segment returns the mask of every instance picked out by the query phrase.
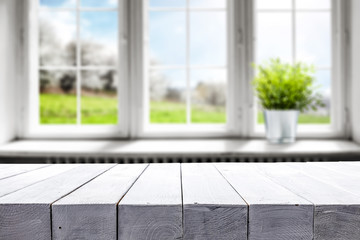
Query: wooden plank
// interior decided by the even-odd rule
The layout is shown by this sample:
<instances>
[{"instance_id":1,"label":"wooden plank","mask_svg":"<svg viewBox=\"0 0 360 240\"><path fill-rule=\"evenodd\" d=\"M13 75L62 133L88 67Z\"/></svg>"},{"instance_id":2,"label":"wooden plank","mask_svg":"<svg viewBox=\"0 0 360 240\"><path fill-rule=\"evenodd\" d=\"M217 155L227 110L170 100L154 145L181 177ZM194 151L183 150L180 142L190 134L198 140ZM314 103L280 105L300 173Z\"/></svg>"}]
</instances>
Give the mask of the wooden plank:
<instances>
[{"instance_id":1,"label":"wooden plank","mask_svg":"<svg viewBox=\"0 0 360 240\"><path fill-rule=\"evenodd\" d=\"M178 239L182 238L182 208L181 189L180 164L151 164L120 202L118 206L118 239L148 239L146 240Z\"/></svg>"},{"instance_id":2,"label":"wooden plank","mask_svg":"<svg viewBox=\"0 0 360 240\"><path fill-rule=\"evenodd\" d=\"M339 239L358 239L360 232L360 212L359 197L325 182L319 180L314 177L311 177L302 173L300 165L307 165L303 163L294 165L294 168L287 166L284 164L267 164L257 165L266 175L274 181L313 203L315 208L314 217L314 239L338 240Z\"/></svg>"},{"instance_id":3,"label":"wooden plank","mask_svg":"<svg viewBox=\"0 0 360 240\"><path fill-rule=\"evenodd\" d=\"M3 179L14 176L41 168L51 166L48 164L11 164L11 166L6 168L0 169L0 180Z\"/></svg>"},{"instance_id":4,"label":"wooden plank","mask_svg":"<svg viewBox=\"0 0 360 240\"><path fill-rule=\"evenodd\" d=\"M309 202L270 180L261 174L252 166L248 164L216 164L216 166L223 175L249 205L249 218L248 239L262 239L267 240L290 239L312 239L313 235L313 205Z\"/></svg>"},{"instance_id":5,"label":"wooden plank","mask_svg":"<svg viewBox=\"0 0 360 240\"><path fill-rule=\"evenodd\" d=\"M44 180L48 178L59 174L79 166L74 164L57 164L59 165L54 165L47 167L38 169L21 174L15 176L0 180L0 197L1 197L39 182Z\"/></svg>"},{"instance_id":6,"label":"wooden plank","mask_svg":"<svg viewBox=\"0 0 360 240\"><path fill-rule=\"evenodd\" d=\"M342 189L355 195L360 196L360 186L354 183L360 182L360 174L355 174L356 170L354 170L354 167L339 162L339 163L328 165L327 163L323 165L321 164L316 164L312 163L304 164L300 166L298 164L294 164L288 165L294 168L301 169L304 174L311 176L319 180L327 183ZM355 172L347 174L347 169Z\"/></svg>"},{"instance_id":7,"label":"wooden plank","mask_svg":"<svg viewBox=\"0 0 360 240\"><path fill-rule=\"evenodd\" d=\"M130 165L118 165L82 187L56 202L52 206L52 219L53 239L96 239L117 240L117 204L130 188L148 165L142 164L132 164Z\"/></svg>"},{"instance_id":8,"label":"wooden plank","mask_svg":"<svg viewBox=\"0 0 360 240\"><path fill-rule=\"evenodd\" d=\"M183 203L184 223L184 239L216 239L220 240L243 239L247 239L247 204L223 177L212 164L181 164L182 174Z\"/></svg>"},{"instance_id":9,"label":"wooden plank","mask_svg":"<svg viewBox=\"0 0 360 240\"><path fill-rule=\"evenodd\" d=\"M0 169L5 169L13 166L14 165L16 164L0 164Z\"/></svg>"},{"instance_id":10,"label":"wooden plank","mask_svg":"<svg viewBox=\"0 0 360 240\"><path fill-rule=\"evenodd\" d=\"M349 165L344 163L346 162L311 162L313 163L309 163L309 164L324 168L340 173L345 174L348 176L360 176L360 165L355 165L357 164Z\"/></svg>"},{"instance_id":11,"label":"wooden plank","mask_svg":"<svg viewBox=\"0 0 360 240\"><path fill-rule=\"evenodd\" d=\"M358 161L348 161L344 162L341 163L345 163L347 165L354 166L358 166L359 167L360 166L360 162Z\"/></svg>"},{"instance_id":12,"label":"wooden plank","mask_svg":"<svg viewBox=\"0 0 360 240\"><path fill-rule=\"evenodd\" d=\"M63 197L104 172L114 166L105 164L94 164L90 165L85 165L68 171L45 180L13 193L0 198L0 239L18 239L16 240L29 239L46 240L51 239L51 204L57 200Z\"/></svg>"}]
</instances>

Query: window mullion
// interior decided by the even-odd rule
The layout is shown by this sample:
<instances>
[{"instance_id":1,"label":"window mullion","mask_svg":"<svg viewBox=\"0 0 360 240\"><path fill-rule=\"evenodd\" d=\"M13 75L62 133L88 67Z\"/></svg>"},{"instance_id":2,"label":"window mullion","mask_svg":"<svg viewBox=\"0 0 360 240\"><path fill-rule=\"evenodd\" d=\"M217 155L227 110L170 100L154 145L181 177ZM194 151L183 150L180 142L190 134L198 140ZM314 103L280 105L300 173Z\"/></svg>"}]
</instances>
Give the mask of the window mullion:
<instances>
[{"instance_id":1,"label":"window mullion","mask_svg":"<svg viewBox=\"0 0 360 240\"><path fill-rule=\"evenodd\" d=\"M295 64L297 60L296 47L297 42L296 36L297 38L296 20L296 14L297 16L296 9L296 0L292 0L292 63Z\"/></svg>"},{"instance_id":2,"label":"window mullion","mask_svg":"<svg viewBox=\"0 0 360 240\"><path fill-rule=\"evenodd\" d=\"M190 29L190 13L189 8L190 4L189 0L187 0L186 5L186 78L187 92L187 96L186 105L187 103L186 110L186 118L187 124L190 124L191 122L191 95L190 76Z\"/></svg>"},{"instance_id":3,"label":"window mullion","mask_svg":"<svg viewBox=\"0 0 360 240\"><path fill-rule=\"evenodd\" d=\"M76 87L77 107L77 124L80 125L81 123L81 72L80 68L81 64L81 50L80 31L80 0L77 0L76 19L76 40L77 44L76 53Z\"/></svg>"}]
</instances>

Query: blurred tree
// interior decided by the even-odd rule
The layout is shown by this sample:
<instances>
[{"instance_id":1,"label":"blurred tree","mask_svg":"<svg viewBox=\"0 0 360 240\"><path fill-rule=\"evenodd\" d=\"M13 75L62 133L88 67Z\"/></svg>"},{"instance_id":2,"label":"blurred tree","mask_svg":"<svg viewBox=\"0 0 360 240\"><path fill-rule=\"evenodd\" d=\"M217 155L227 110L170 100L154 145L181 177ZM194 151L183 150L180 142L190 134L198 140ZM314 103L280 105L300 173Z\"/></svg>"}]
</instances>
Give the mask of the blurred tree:
<instances>
[{"instance_id":1,"label":"blurred tree","mask_svg":"<svg viewBox=\"0 0 360 240\"><path fill-rule=\"evenodd\" d=\"M215 106L224 106L226 101L226 84L222 82L216 82L202 81L200 82L199 82L195 89L195 94L194 92L193 98L197 103Z\"/></svg>"},{"instance_id":2,"label":"blurred tree","mask_svg":"<svg viewBox=\"0 0 360 240\"><path fill-rule=\"evenodd\" d=\"M68 94L74 87L75 79L75 77L73 76L71 76L67 74L65 74L60 80L60 86L63 91Z\"/></svg>"},{"instance_id":3,"label":"blurred tree","mask_svg":"<svg viewBox=\"0 0 360 240\"><path fill-rule=\"evenodd\" d=\"M116 89L113 84L114 84L114 70L109 70L111 71L107 71L104 75L101 76L101 80L105 81L104 88L103 88L105 91L112 92L116 91Z\"/></svg>"}]
</instances>

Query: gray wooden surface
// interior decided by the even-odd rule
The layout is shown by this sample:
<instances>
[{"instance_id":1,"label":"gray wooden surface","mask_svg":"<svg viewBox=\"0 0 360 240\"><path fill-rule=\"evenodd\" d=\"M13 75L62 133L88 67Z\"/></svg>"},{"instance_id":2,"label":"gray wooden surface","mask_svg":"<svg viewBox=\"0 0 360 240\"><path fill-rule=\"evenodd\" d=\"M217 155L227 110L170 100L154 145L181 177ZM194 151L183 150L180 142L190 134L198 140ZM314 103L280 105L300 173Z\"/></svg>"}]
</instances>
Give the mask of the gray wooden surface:
<instances>
[{"instance_id":1,"label":"gray wooden surface","mask_svg":"<svg viewBox=\"0 0 360 240\"><path fill-rule=\"evenodd\" d=\"M247 205L241 197L226 181L212 164L182 164L182 171L183 204L184 218L184 235L185 239L219 239L217 240L247 239Z\"/></svg>"},{"instance_id":2,"label":"gray wooden surface","mask_svg":"<svg viewBox=\"0 0 360 240\"><path fill-rule=\"evenodd\" d=\"M293 164L293 167L289 167L283 164L276 164L272 165L259 165L262 171L277 183L285 187L291 191L303 197L313 203L315 211L314 214L314 239L326 239L330 240L347 239L359 239L360 219L359 211L360 213L359 197L342 189L317 179L318 174L321 172L317 171L310 175L303 174L301 171L302 167L296 167L297 164ZM309 166L315 170L314 166Z\"/></svg>"},{"instance_id":3,"label":"gray wooden surface","mask_svg":"<svg viewBox=\"0 0 360 240\"><path fill-rule=\"evenodd\" d=\"M22 174L17 175L11 178L7 178L0 181L0 197L11 193L31 185L44 180L50 177L54 176L71 169L76 167L79 166L75 164L73 165L57 165L41 168L36 171L33 171L25 172Z\"/></svg>"},{"instance_id":4,"label":"gray wooden surface","mask_svg":"<svg viewBox=\"0 0 360 240\"><path fill-rule=\"evenodd\" d=\"M132 165L118 165L77 190L56 202L52 206L52 219L53 239L92 239L117 240L117 205L120 200L135 182L148 165L140 165L134 164Z\"/></svg>"},{"instance_id":5,"label":"gray wooden surface","mask_svg":"<svg viewBox=\"0 0 360 240\"><path fill-rule=\"evenodd\" d=\"M217 164L216 166L223 175L249 205L249 224L248 233L249 239L277 240L280 239L311 239L313 235L313 205L308 201L270 180L256 171L250 164Z\"/></svg>"},{"instance_id":6,"label":"gray wooden surface","mask_svg":"<svg viewBox=\"0 0 360 240\"><path fill-rule=\"evenodd\" d=\"M88 182L114 165L100 165L86 165L73 169L50 178L45 181L40 182L0 198L0 239L29 239L46 240L51 239L51 204L61 198Z\"/></svg>"},{"instance_id":7,"label":"gray wooden surface","mask_svg":"<svg viewBox=\"0 0 360 240\"><path fill-rule=\"evenodd\" d=\"M35 170L41 168L50 166L46 164L20 164L22 165L14 164L10 164L8 165L1 165L5 167L4 168L0 168L0 180L3 179L10 177L15 176L19 174Z\"/></svg>"},{"instance_id":8,"label":"gray wooden surface","mask_svg":"<svg viewBox=\"0 0 360 240\"><path fill-rule=\"evenodd\" d=\"M119 239L138 239L157 240L180 239L183 233L182 222L182 200L181 191L180 164L151 164L120 202L118 208L118 233Z\"/></svg>"},{"instance_id":9,"label":"gray wooden surface","mask_svg":"<svg viewBox=\"0 0 360 240\"><path fill-rule=\"evenodd\" d=\"M0 165L0 186L0 240L57 239L157 239L244 239L289 240L304 239L327 240L349 240L360 239L360 162L335 162L333 163L294 163L254 164L238 163L208 164L170 164L116 165L112 164L74 165Z\"/></svg>"}]
</instances>

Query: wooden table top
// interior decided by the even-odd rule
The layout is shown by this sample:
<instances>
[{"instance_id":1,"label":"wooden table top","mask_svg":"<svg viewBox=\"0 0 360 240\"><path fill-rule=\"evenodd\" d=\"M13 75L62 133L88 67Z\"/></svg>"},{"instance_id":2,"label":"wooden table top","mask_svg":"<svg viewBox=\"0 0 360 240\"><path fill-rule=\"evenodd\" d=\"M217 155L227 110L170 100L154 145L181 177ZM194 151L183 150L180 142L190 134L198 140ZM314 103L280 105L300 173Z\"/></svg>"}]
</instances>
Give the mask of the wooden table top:
<instances>
[{"instance_id":1,"label":"wooden table top","mask_svg":"<svg viewBox=\"0 0 360 240\"><path fill-rule=\"evenodd\" d=\"M239 163L147 164L24 164L0 164L0 239L135 239L264 239L268 240L291 239L360 239L360 162L316 162L312 163Z\"/></svg>"}]
</instances>

